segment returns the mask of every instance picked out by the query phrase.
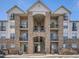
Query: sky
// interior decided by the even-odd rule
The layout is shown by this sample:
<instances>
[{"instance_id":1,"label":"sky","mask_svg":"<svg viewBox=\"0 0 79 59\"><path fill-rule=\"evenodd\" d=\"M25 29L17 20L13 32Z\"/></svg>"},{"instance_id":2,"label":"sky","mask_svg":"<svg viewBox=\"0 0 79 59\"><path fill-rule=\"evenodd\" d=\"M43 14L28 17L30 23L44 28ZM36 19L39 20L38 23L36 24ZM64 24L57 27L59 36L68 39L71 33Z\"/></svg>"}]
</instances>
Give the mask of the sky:
<instances>
[{"instance_id":1,"label":"sky","mask_svg":"<svg viewBox=\"0 0 79 59\"><path fill-rule=\"evenodd\" d=\"M79 0L41 0L48 8L52 10L52 12L53 12L62 5L64 6L72 12L72 14L70 16L71 20L79 20ZM21 9L25 11L30 7L37 1L39 0L0 0L0 20L7 20L7 13L6 13L9 9L15 5L16 5L21 8Z\"/></svg>"}]
</instances>

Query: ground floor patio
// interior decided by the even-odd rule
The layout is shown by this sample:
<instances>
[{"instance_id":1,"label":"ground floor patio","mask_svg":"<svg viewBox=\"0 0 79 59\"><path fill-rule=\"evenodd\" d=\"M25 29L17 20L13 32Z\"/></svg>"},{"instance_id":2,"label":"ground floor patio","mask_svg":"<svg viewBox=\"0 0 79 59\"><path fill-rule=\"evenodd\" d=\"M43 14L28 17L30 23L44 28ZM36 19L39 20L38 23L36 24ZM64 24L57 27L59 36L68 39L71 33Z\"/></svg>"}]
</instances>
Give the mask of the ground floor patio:
<instances>
[{"instance_id":1,"label":"ground floor patio","mask_svg":"<svg viewBox=\"0 0 79 59\"><path fill-rule=\"evenodd\" d=\"M23 54L50 54L55 55L53 54L64 55L70 55L79 54L79 48L72 48L70 44L68 47L64 48L63 49L63 45L64 44L60 45L60 42L52 42L52 40L49 44L48 40L46 41L44 37L34 37L32 41L27 42L23 41L22 42L18 41L17 42L15 41L9 41L3 42L5 41L1 42L0 40L1 44L6 43L7 43L7 45L5 49L2 50L7 54L5 55L13 55L18 54L16 55ZM78 42L79 42L79 41L78 40ZM16 42L16 43L15 44L15 42ZM67 42L67 44L68 44L68 43Z\"/></svg>"}]
</instances>

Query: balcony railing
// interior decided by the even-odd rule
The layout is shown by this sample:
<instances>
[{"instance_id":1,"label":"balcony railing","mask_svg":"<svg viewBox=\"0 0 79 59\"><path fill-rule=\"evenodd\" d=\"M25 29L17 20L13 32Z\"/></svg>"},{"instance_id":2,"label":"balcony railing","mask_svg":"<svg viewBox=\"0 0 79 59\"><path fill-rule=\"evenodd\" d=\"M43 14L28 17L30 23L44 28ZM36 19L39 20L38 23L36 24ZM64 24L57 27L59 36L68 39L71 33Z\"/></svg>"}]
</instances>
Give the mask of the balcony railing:
<instances>
[{"instance_id":1,"label":"balcony railing","mask_svg":"<svg viewBox=\"0 0 79 59\"><path fill-rule=\"evenodd\" d=\"M51 41L58 41L58 36L52 36L50 37Z\"/></svg>"},{"instance_id":2,"label":"balcony railing","mask_svg":"<svg viewBox=\"0 0 79 59\"><path fill-rule=\"evenodd\" d=\"M51 41L58 41L58 39L51 39Z\"/></svg>"},{"instance_id":3,"label":"balcony railing","mask_svg":"<svg viewBox=\"0 0 79 59\"><path fill-rule=\"evenodd\" d=\"M21 41L28 41L28 36L27 38L21 37L18 39Z\"/></svg>"},{"instance_id":4,"label":"balcony railing","mask_svg":"<svg viewBox=\"0 0 79 59\"><path fill-rule=\"evenodd\" d=\"M34 26L34 27L33 31L36 32L44 32L45 30L44 26L38 27L39 26Z\"/></svg>"},{"instance_id":5,"label":"balcony railing","mask_svg":"<svg viewBox=\"0 0 79 59\"><path fill-rule=\"evenodd\" d=\"M28 28L28 26L26 25L20 25L20 28Z\"/></svg>"},{"instance_id":6,"label":"balcony railing","mask_svg":"<svg viewBox=\"0 0 79 59\"><path fill-rule=\"evenodd\" d=\"M9 38L14 40L15 38L16 37L11 37Z\"/></svg>"},{"instance_id":7,"label":"balcony railing","mask_svg":"<svg viewBox=\"0 0 79 59\"><path fill-rule=\"evenodd\" d=\"M6 31L6 26L0 26L0 31Z\"/></svg>"},{"instance_id":8,"label":"balcony railing","mask_svg":"<svg viewBox=\"0 0 79 59\"><path fill-rule=\"evenodd\" d=\"M58 24L56 25L51 24L50 27L51 28L58 28Z\"/></svg>"}]
</instances>

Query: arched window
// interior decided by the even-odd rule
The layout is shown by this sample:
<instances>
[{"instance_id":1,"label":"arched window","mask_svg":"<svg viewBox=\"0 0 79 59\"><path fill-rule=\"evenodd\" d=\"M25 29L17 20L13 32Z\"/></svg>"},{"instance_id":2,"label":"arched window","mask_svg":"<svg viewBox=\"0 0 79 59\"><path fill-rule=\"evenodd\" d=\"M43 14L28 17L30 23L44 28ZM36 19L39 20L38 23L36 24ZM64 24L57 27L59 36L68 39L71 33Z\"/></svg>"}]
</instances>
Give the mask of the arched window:
<instances>
[{"instance_id":1,"label":"arched window","mask_svg":"<svg viewBox=\"0 0 79 59\"><path fill-rule=\"evenodd\" d=\"M50 27L51 28L57 28L58 26L57 21L55 20L51 20Z\"/></svg>"},{"instance_id":2,"label":"arched window","mask_svg":"<svg viewBox=\"0 0 79 59\"><path fill-rule=\"evenodd\" d=\"M55 25L53 21L50 25L51 28L54 28Z\"/></svg>"}]
</instances>

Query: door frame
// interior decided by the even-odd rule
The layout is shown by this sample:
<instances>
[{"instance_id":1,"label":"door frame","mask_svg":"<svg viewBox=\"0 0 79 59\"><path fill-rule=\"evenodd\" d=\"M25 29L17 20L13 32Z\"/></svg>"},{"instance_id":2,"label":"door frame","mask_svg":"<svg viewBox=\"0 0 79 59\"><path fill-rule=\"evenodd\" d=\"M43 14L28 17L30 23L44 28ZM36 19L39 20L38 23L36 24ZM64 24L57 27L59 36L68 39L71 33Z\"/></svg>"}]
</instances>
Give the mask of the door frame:
<instances>
[{"instance_id":1,"label":"door frame","mask_svg":"<svg viewBox=\"0 0 79 59\"><path fill-rule=\"evenodd\" d=\"M43 37L34 37L33 40L33 46L34 44L33 48L33 52L36 53L45 53L45 38ZM40 45L40 52L35 52L35 45ZM36 43L34 38L38 38L36 39L37 41ZM42 43L43 43L43 44L42 45ZM43 46L43 47L42 48L42 46Z\"/></svg>"}]
</instances>

